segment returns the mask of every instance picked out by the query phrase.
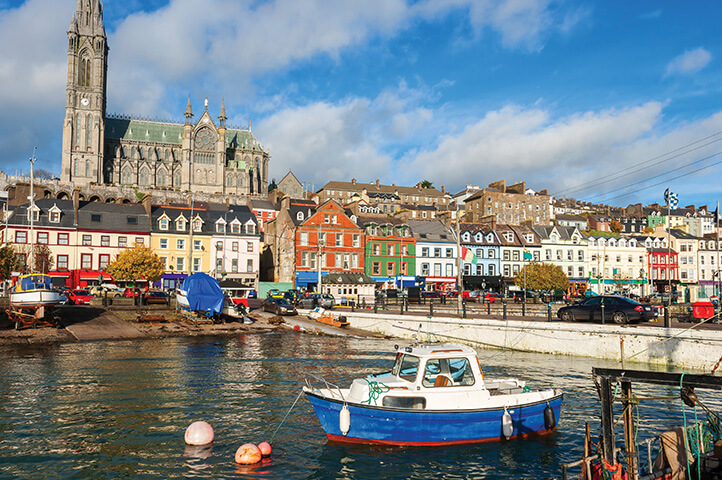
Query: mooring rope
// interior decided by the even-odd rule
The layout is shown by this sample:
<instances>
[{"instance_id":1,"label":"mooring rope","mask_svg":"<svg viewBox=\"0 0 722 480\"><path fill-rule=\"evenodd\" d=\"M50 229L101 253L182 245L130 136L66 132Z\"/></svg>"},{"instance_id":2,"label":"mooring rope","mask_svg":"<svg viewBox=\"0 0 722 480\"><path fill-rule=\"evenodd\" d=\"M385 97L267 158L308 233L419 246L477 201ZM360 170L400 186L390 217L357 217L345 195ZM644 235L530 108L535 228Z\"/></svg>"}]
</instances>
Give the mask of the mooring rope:
<instances>
[{"instance_id":1,"label":"mooring rope","mask_svg":"<svg viewBox=\"0 0 722 480\"><path fill-rule=\"evenodd\" d=\"M283 424L290 413L303 393L304 393L303 389L302 389L296 398L286 414L274 432L271 438L268 443L272 445L273 439L274 439L282 424Z\"/></svg>"}]
</instances>

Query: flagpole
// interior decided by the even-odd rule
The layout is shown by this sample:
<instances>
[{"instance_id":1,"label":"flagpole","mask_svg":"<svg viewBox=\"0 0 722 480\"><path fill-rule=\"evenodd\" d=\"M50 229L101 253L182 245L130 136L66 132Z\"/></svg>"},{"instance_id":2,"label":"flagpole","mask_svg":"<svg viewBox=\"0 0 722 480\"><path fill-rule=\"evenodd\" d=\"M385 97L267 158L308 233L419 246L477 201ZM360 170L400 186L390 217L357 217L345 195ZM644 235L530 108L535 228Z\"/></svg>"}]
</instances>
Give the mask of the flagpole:
<instances>
[{"instance_id":1,"label":"flagpole","mask_svg":"<svg viewBox=\"0 0 722 480\"><path fill-rule=\"evenodd\" d=\"M717 206L714 217L716 237L717 263L717 290L716 294L719 306L720 298L720 294L722 290L722 269L720 265L720 255L719 242L720 238L719 233L719 201L717 201Z\"/></svg>"},{"instance_id":2,"label":"flagpole","mask_svg":"<svg viewBox=\"0 0 722 480\"><path fill-rule=\"evenodd\" d=\"M668 220L667 218L668 226L668 255L667 259L668 263L668 279L669 297L669 301L668 305L671 306L672 294L671 279L672 275L671 252L671 202L669 199L667 203L668 209Z\"/></svg>"}]
</instances>

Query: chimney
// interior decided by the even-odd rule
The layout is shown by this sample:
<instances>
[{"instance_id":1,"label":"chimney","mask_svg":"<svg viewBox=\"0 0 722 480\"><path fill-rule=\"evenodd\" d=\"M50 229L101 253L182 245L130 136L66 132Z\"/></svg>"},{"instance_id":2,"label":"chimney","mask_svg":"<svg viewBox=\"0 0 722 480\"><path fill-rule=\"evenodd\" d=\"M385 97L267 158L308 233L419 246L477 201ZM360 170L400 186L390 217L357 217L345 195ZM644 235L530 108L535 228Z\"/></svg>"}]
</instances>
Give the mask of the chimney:
<instances>
[{"instance_id":1,"label":"chimney","mask_svg":"<svg viewBox=\"0 0 722 480\"><path fill-rule=\"evenodd\" d=\"M153 227L152 223L151 206L151 194L145 194L141 200L141 203L144 209L146 214L148 215L149 225L150 230L152 231Z\"/></svg>"},{"instance_id":2,"label":"chimney","mask_svg":"<svg viewBox=\"0 0 722 480\"><path fill-rule=\"evenodd\" d=\"M74 225L76 226L78 225L79 215L80 187L75 187L72 193L72 197L74 213L75 218L74 221Z\"/></svg>"},{"instance_id":3,"label":"chimney","mask_svg":"<svg viewBox=\"0 0 722 480\"><path fill-rule=\"evenodd\" d=\"M441 187L441 192L442 194L446 193L445 190L445 186L443 183Z\"/></svg>"},{"instance_id":4,"label":"chimney","mask_svg":"<svg viewBox=\"0 0 722 480\"><path fill-rule=\"evenodd\" d=\"M357 178L353 177L351 182L354 186L356 183L356 179Z\"/></svg>"},{"instance_id":5,"label":"chimney","mask_svg":"<svg viewBox=\"0 0 722 480\"><path fill-rule=\"evenodd\" d=\"M378 177L376 180L376 186L379 187L380 185L380 181Z\"/></svg>"},{"instance_id":6,"label":"chimney","mask_svg":"<svg viewBox=\"0 0 722 480\"><path fill-rule=\"evenodd\" d=\"M290 208L290 196L286 195L281 200L281 209L286 209Z\"/></svg>"}]
</instances>

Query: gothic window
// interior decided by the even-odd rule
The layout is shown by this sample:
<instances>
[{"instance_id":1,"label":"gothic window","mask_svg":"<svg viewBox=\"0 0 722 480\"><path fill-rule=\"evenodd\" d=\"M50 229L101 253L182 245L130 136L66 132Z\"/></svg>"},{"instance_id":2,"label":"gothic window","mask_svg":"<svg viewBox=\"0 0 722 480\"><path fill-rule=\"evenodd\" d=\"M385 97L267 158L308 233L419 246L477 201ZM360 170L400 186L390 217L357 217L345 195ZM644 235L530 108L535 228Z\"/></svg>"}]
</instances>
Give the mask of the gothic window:
<instances>
[{"instance_id":1,"label":"gothic window","mask_svg":"<svg viewBox=\"0 0 722 480\"><path fill-rule=\"evenodd\" d=\"M229 174L228 176L227 174L226 185L227 186L232 187L233 185L233 177Z\"/></svg>"},{"instance_id":2,"label":"gothic window","mask_svg":"<svg viewBox=\"0 0 722 480\"><path fill-rule=\"evenodd\" d=\"M143 153L143 149L144 148L140 147L138 149L138 158L139 160L143 160L144 156Z\"/></svg>"},{"instance_id":3,"label":"gothic window","mask_svg":"<svg viewBox=\"0 0 722 480\"><path fill-rule=\"evenodd\" d=\"M92 117L89 113L86 118L86 133L87 137L86 142L86 146L89 147L91 146L92 123Z\"/></svg>"},{"instance_id":4,"label":"gothic window","mask_svg":"<svg viewBox=\"0 0 722 480\"><path fill-rule=\"evenodd\" d=\"M74 166L74 176L79 176L80 167L79 164L79 160L75 160L74 163L73 168Z\"/></svg>"},{"instance_id":5,"label":"gothic window","mask_svg":"<svg viewBox=\"0 0 722 480\"><path fill-rule=\"evenodd\" d=\"M85 176L88 177L90 176L90 163L91 162L87 161L85 163Z\"/></svg>"},{"instance_id":6,"label":"gothic window","mask_svg":"<svg viewBox=\"0 0 722 480\"><path fill-rule=\"evenodd\" d=\"M148 185L149 181L149 177L148 172L146 169L142 169L140 173L140 177L139 182L140 185Z\"/></svg>"},{"instance_id":7,"label":"gothic window","mask_svg":"<svg viewBox=\"0 0 722 480\"><path fill-rule=\"evenodd\" d=\"M158 172L157 177L157 184L160 186L165 186L166 184L166 176L165 172L161 170L161 171Z\"/></svg>"},{"instance_id":8,"label":"gothic window","mask_svg":"<svg viewBox=\"0 0 722 480\"><path fill-rule=\"evenodd\" d=\"M81 118L80 113L76 114L76 127L75 144L77 147L80 143L81 122Z\"/></svg>"},{"instance_id":9,"label":"gothic window","mask_svg":"<svg viewBox=\"0 0 722 480\"><path fill-rule=\"evenodd\" d=\"M131 180L131 174L130 170L126 168L122 170L121 179L121 183L127 185L132 183Z\"/></svg>"},{"instance_id":10,"label":"gothic window","mask_svg":"<svg viewBox=\"0 0 722 480\"><path fill-rule=\"evenodd\" d=\"M202 128L196 136L195 141L194 163L203 164L215 164L214 159L215 135L207 128Z\"/></svg>"},{"instance_id":11,"label":"gothic window","mask_svg":"<svg viewBox=\"0 0 722 480\"><path fill-rule=\"evenodd\" d=\"M165 161L168 161L169 159L169 151L167 148L165 151Z\"/></svg>"},{"instance_id":12,"label":"gothic window","mask_svg":"<svg viewBox=\"0 0 722 480\"><path fill-rule=\"evenodd\" d=\"M78 84L82 87L86 87L90 86L90 72L91 66L90 59L87 54L87 51L84 51L81 55L79 64L78 79Z\"/></svg>"},{"instance_id":13,"label":"gothic window","mask_svg":"<svg viewBox=\"0 0 722 480\"><path fill-rule=\"evenodd\" d=\"M237 177L237 187L242 187L243 185L243 180L242 175L239 174Z\"/></svg>"}]
</instances>

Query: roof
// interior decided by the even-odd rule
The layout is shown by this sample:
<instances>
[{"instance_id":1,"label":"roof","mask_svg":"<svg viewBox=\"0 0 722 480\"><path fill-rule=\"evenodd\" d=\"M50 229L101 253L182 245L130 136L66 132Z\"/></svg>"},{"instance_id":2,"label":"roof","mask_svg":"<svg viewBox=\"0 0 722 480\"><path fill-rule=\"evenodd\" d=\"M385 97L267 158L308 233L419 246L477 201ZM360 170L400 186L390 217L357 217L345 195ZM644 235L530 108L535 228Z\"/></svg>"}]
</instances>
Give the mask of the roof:
<instances>
[{"instance_id":1,"label":"roof","mask_svg":"<svg viewBox=\"0 0 722 480\"><path fill-rule=\"evenodd\" d=\"M443 197L445 194L435 188L423 188L419 186L410 187L393 185L387 185L372 183L330 181L315 193L319 193L324 190L334 190L355 191L359 192L365 190L370 197L372 193L383 193L411 195L417 195Z\"/></svg>"},{"instance_id":2,"label":"roof","mask_svg":"<svg viewBox=\"0 0 722 480\"><path fill-rule=\"evenodd\" d=\"M455 237L450 229L443 225L440 221L434 220L430 221L416 220L409 220L408 224L412 231L413 235L418 241L439 242L456 242Z\"/></svg>"},{"instance_id":3,"label":"roof","mask_svg":"<svg viewBox=\"0 0 722 480\"><path fill-rule=\"evenodd\" d=\"M385 215L357 215L359 225L363 226L370 225L384 225L401 226L408 225L408 223L400 218L396 217L389 217Z\"/></svg>"},{"instance_id":4,"label":"roof","mask_svg":"<svg viewBox=\"0 0 722 480\"><path fill-rule=\"evenodd\" d=\"M334 272L330 272L322 277L322 284L338 284L375 285L376 282L370 277L364 273Z\"/></svg>"},{"instance_id":5,"label":"roof","mask_svg":"<svg viewBox=\"0 0 722 480\"><path fill-rule=\"evenodd\" d=\"M267 200L253 199L251 199L251 208L253 209L266 210L273 210L275 211L276 209L273 203Z\"/></svg>"},{"instance_id":6,"label":"roof","mask_svg":"<svg viewBox=\"0 0 722 480\"><path fill-rule=\"evenodd\" d=\"M188 227L180 230L176 230L175 220L182 214L189 223L192 218L199 217L202 221L202 226L200 231L194 231L194 235L211 235L216 234L216 222L220 219L224 219L230 224L237 220L240 224L245 225L251 222L257 226L256 218L246 206L233 206L228 210L208 210L200 208L196 206L192 209L188 207L164 206L154 206L152 209L152 231L159 233L188 233ZM171 219L168 230L159 230L158 221L164 214ZM242 229L240 234L247 236L252 234L247 234ZM256 236L260 233L256 227ZM240 235L229 232L228 235Z\"/></svg>"}]
</instances>

